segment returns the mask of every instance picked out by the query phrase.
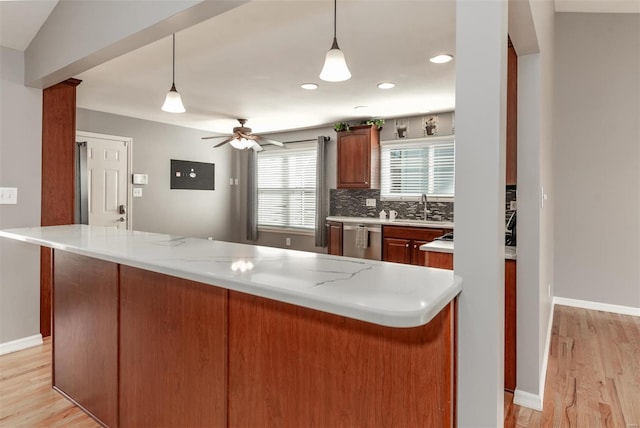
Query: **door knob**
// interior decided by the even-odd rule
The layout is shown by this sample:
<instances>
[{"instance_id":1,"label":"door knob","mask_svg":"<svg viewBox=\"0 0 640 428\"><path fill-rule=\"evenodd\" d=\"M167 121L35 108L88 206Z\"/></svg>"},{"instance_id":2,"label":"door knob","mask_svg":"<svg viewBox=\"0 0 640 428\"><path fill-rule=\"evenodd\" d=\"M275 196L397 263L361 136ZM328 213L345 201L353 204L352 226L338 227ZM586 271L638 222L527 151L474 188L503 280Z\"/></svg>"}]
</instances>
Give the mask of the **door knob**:
<instances>
[{"instance_id":1,"label":"door knob","mask_svg":"<svg viewBox=\"0 0 640 428\"><path fill-rule=\"evenodd\" d=\"M118 213L121 214L126 214L126 209L125 205L119 205L118 209Z\"/></svg>"},{"instance_id":2,"label":"door knob","mask_svg":"<svg viewBox=\"0 0 640 428\"><path fill-rule=\"evenodd\" d=\"M124 222L126 221L124 217L121 217L116 221L120 222Z\"/></svg>"}]
</instances>

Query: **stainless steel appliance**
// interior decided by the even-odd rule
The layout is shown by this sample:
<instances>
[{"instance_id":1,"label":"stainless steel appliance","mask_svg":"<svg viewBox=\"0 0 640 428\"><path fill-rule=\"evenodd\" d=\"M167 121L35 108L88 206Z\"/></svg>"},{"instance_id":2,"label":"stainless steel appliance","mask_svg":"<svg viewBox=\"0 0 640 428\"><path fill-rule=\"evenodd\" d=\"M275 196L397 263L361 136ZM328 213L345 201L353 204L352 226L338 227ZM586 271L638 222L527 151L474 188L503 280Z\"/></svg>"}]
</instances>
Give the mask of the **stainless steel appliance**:
<instances>
[{"instance_id":1,"label":"stainless steel appliance","mask_svg":"<svg viewBox=\"0 0 640 428\"><path fill-rule=\"evenodd\" d=\"M347 224L343 224L343 256L377 260L381 260L381 225ZM366 229L365 233L367 234L366 244L366 248L358 248L364 246L362 240L358 238L358 234L363 232L362 228ZM358 231L360 227L360 232Z\"/></svg>"}]
</instances>

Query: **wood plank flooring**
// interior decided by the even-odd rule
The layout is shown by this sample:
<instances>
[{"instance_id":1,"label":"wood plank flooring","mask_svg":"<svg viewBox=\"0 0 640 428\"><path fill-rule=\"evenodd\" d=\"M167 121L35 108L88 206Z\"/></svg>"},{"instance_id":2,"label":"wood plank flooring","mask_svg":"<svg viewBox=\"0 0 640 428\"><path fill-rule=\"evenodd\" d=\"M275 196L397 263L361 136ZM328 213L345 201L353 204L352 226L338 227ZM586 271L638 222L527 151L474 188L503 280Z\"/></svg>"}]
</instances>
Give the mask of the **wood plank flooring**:
<instances>
[{"instance_id":1,"label":"wood plank flooring","mask_svg":"<svg viewBox=\"0 0 640 428\"><path fill-rule=\"evenodd\" d=\"M505 427L605 427L640 428L640 318L598 311L562 306L555 306L543 408L543 412L538 412L512 404L512 394L505 394Z\"/></svg>"},{"instance_id":2,"label":"wood plank flooring","mask_svg":"<svg viewBox=\"0 0 640 428\"><path fill-rule=\"evenodd\" d=\"M91 418L60 394L51 388L51 338L46 338L43 345L0 356L0 427L73 427L84 428L100 426Z\"/></svg>"},{"instance_id":3,"label":"wood plank flooring","mask_svg":"<svg viewBox=\"0 0 640 428\"><path fill-rule=\"evenodd\" d=\"M640 318L596 311L560 306L555 309L543 412L538 412L512 404L512 394L505 394L505 427L601 427L640 428ZM51 340L46 338L43 345L0 357L0 427L99 427L96 422L51 388Z\"/></svg>"}]
</instances>

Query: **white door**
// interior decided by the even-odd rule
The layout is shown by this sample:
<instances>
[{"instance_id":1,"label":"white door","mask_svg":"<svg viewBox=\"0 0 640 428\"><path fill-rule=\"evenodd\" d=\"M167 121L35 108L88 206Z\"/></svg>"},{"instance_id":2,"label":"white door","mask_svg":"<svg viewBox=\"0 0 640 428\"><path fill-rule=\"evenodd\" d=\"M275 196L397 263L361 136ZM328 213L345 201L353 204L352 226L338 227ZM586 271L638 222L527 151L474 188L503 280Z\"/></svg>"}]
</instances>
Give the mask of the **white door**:
<instances>
[{"instance_id":1,"label":"white door","mask_svg":"<svg viewBox=\"0 0 640 428\"><path fill-rule=\"evenodd\" d=\"M111 226L122 229L127 229L129 222L128 168L129 162L128 158L130 141L126 139L119 140L113 139L107 139L78 135L82 140L87 142L87 176L88 198L88 224L94 226Z\"/></svg>"}]
</instances>

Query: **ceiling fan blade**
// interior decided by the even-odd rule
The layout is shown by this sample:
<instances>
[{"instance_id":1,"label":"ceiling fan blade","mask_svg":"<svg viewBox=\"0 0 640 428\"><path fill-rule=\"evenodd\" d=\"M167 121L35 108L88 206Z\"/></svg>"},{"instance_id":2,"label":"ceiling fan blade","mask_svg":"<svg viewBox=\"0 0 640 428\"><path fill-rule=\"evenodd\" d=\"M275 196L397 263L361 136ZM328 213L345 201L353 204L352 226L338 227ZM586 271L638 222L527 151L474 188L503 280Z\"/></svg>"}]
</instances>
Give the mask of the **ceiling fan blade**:
<instances>
[{"instance_id":1,"label":"ceiling fan blade","mask_svg":"<svg viewBox=\"0 0 640 428\"><path fill-rule=\"evenodd\" d=\"M219 138L227 138L224 136L207 136L205 137L201 137L201 139L205 140Z\"/></svg>"},{"instance_id":2,"label":"ceiling fan blade","mask_svg":"<svg viewBox=\"0 0 640 428\"><path fill-rule=\"evenodd\" d=\"M281 147L285 147L283 143L278 141L269 139L261 136L256 136L260 141L271 144Z\"/></svg>"},{"instance_id":3,"label":"ceiling fan blade","mask_svg":"<svg viewBox=\"0 0 640 428\"><path fill-rule=\"evenodd\" d=\"M249 134L245 134L240 132L238 132L237 136L244 138L248 140L252 140L255 141L258 136L253 135Z\"/></svg>"},{"instance_id":4,"label":"ceiling fan blade","mask_svg":"<svg viewBox=\"0 0 640 428\"><path fill-rule=\"evenodd\" d=\"M219 143L212 147L217 148L227 143L228 143L236 137L232 136L225 139L225 140Z\"/></svg>"},{"instance_id":5,"label":"ceiling fan blade","mask_svg":"<svg viewBox=\"0 0 640 428\"><path fill-rule=\"evenodd\" d=\"M254 143L251 147L253 150L257 152L265 150L256 142L254 142Z\"/></svg>"}]
</instances>

